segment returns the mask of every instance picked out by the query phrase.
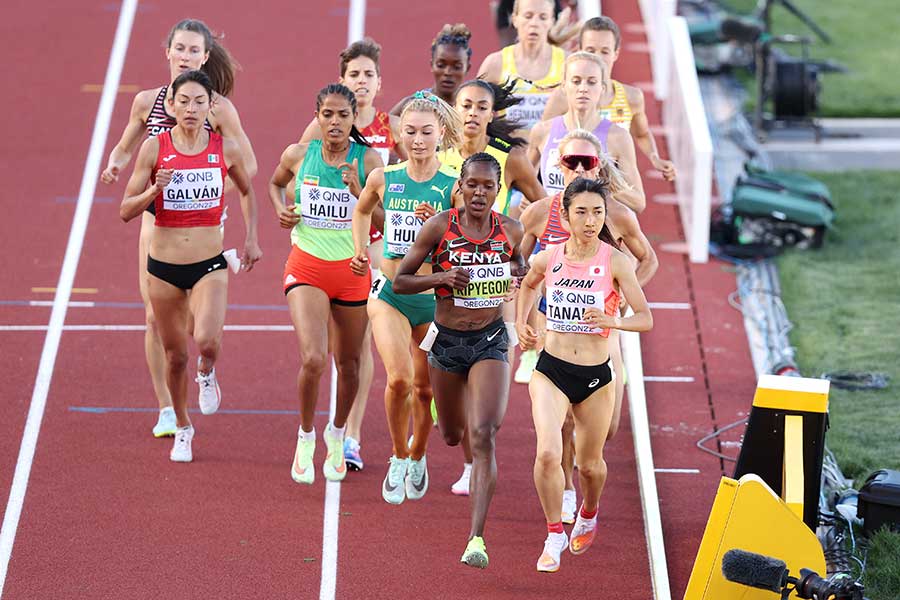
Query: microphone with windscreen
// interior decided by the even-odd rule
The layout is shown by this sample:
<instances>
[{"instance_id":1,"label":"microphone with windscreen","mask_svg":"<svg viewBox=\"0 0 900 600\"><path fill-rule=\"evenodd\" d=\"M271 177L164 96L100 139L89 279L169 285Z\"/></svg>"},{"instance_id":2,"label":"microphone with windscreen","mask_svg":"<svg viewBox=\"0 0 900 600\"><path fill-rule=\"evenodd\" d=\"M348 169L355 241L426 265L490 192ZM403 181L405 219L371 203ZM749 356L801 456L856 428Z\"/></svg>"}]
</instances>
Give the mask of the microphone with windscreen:
<instances>
[{"instance_id":1,"label":"microphone with windscreen","mask_svg":"<svg viewBox=\"0 0 900 600\"><path fill-rule=\"evenodd\" d=\"M788 583L788 571L785 561L738 549L733 549L726 552L722 560L722 574L729 581L751 587L780 593Z\"/></svg>"}]
</instances>

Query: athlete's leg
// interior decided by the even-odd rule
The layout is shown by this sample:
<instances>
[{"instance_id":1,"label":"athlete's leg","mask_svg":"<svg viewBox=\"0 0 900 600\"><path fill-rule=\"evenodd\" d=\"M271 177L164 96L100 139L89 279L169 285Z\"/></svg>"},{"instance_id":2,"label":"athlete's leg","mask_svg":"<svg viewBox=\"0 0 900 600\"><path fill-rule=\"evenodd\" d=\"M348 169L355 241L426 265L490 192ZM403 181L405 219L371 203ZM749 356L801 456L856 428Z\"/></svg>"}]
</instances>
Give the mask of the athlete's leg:
<instances>
[{"instance_id":1,"label":"athlete's leg","mask_svg":"<svg viewBox=\"0 0 900 600\"><path fill-rule=\"evenodd\" d=\"M437 409L439 429L446 444L452 446L459 445L467 429L467 419L466 392L467 378L465 374L451 372L429 365L431 382Z\"/></svg>"},{"instance_id":2,"label":"athlete's leg","mask_svg":"<svg viewBox=\"0 0 900 600\"><path fill-rule=\"evenodd\" d=\"M470 487L470 494L472 510L470 538L476 536L482 536L488 509L496 487L497 471L495 452L495 439L505 414L508 402L510 369L509 363L499 360L482 360L472 366L469 372L467 389L468 399L468 422L473 454L473 463Z\"/></svg>"},{"instance_id":3,"label":"athlete's leg","mask_svg":"<svg viewBox=\"0 0 900 600\"><path fill-rule=\"evenodd\" d=\"M187 317L189 310L186 291L151 275L148 284L148 294L153 312L156 316L156 325L165 354L166 364L166 384L172 401L178 427L187 427L190 423L187 408L187 376L186 372L188 357Z\"/></svg>"},{"instance_id":4,"label":"athlete's leg","mask_svg":"<svg viewBox=\"0 0 900 600\"><path fill-rule=\"evenodd\" d=\"M367 404L370 389L374 374L374 363L371 328L367 318L366 327L359 355L359 382L355 400L346 421L346 435L361 443L361 428Z\"/></svg>"},{"instance_id":5,"label":"athlete's leg","mask_svg":"<svg viewBox=\"0 0 900 600\"><path fill-rule=\"evenodd\" d=\"M413 361L409 351L412 330L406 317L395 308L382 300L370 298L368 302L368 313L376 346L386 371L387 381L384 394L386 415L392 442L394 455L399 459L408 458L409 452L407 442L414 374Z\"/></svg>"},{"instance_id":6,"label":"athlete's leg","mask_svg":"<svg viewBox=\"0 0 900 600\"><path fill-rule=\"evenodd\" d=\"M429 324L422 324L412 329L412 341L410 347L414 367L412 401L413 431L413 444L409 450L411 460L420 460L426 451L428 438L433 425L430 407L433 396L429 373L429 365L427 359L427 353L418 347L428 330Z\"/></svg>"},{"instance_id":7,"label":"athlete's leg","mask_svg":"<svg viewBox=\"0 0 900 600\"><path fill-rule=\"evenodd\" d=\"M621 346L621 336L618 330L612 330L608 339L608 344L610 356L616 377L614 382L615 390L615 400L609 430L607 436L607 440L611 440L616 434L620 423L622 404L624 396L626 378L622 351Z\"/></svg>"},{"instance_id":8,"label":"athlete's leg","mask_svg":"<svg viewBox=\"0 0 900 600\"><path fill-rule=\"evenodd\" d=\"M575 441L579 467L579 477L585 510L592 512L596 510L607 476L607 466L603 456L603 449L606 441L614 404L614 386L608 384L582 402L573 406L576 436Z\"/></svg>"},{"instance_id":9,"label":"athlete's leg","mask_svg":"<svg viewBox=\"0 0 900 600\"><path fill-rule=\"evenodd\" d=\"M172 400L166 382L166 355L156 327L156 322L149 297L148 289L150 276L147 271L147 258L151 239L153 235L155 216L145 211L142 215L139 242L139 288L145 311L145 318L146 328L144 338L145 359L149 370L152 384L160 409L172 407Z\"/></svg>"},{"instance_id":10,"label":"athlete's leg","mask_svg":"<svg viewBox=\"0 0 900 600\"><path fill-rule=\"evenodd\" d=\"M529 390L532 401L532 413L537 440L536 456L534 466L534 482L548 523L557 523L561 521L562 498L565 480L561 463L563 454L563 441L560 431L566 418L570 403L563 393L543 374L536 371L529 384Z\"/></svg>"},{"instance_id":11,"label":"athlete's leg","mask_svg":"<svg viewBox=\"0 0 900 600\"><path fill-rule=\"evenodd\" d=\"M329 298L321 289L306 284L292 289L286 295L293 325L298 338L300 350L300 367L297 380L301 412L301 424L304 432L313 432L315 411L321 378L327 368L328 338L328 321L331 310Z\"/></svg>"},{"instance_id":12,"label":"athlete's leg","mask_svg":"<svg viewBox=\"0 0 900 600\"><path fill-rule=\"evenodd\" d=\"M571 410L568 410L563 424L561 433L562 443L562 458L561 462L565 479L565 490L575 490L574 479L575 452L574 431L574 417Z\"/></svg>"},{"instance_id":13,"label":"athlete's leg","mask_svg":"<svg viewBox=\"0 0 900 600\"><path fill-rule=\"evenodd\" d=\"M189 304L193 318L193 337L200 355L198 371L203 374L207 374L213 369L219 353L221 342L227 304L227 270L218 270L204 276L194 285L189 296Z\"/></svg>"},{"instance_id":14,"label":"athlete's leg","mask_svg":"<svg viewBox=\"0 0 900 600\"><path fill-rule=\"evenodd\" d=\"M359 387L360 353L365 340L368 327L368 318L365 305L357 306L346 306L332 303L332 315L334 320L336 336L332 345L334 353L337 375L337 393L335 413L333 423L336 428L344 428L351 410Z\"/></svg>"}]
</instances>

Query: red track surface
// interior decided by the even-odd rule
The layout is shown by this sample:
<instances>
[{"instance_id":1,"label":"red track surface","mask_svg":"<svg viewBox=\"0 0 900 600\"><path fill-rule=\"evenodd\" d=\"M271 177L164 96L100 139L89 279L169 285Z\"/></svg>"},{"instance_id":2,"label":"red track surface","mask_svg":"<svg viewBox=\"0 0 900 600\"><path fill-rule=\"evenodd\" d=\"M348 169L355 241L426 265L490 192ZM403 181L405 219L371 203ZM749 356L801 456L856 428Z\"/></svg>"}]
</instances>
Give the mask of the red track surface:
<instances>
[{"instance_id":1,"label":"red track surface","mask_svg":"<svg viewBox=\"0 0 900 600\"><path fill-rule=\"evenodd\" d=\"M317 598L321 572L323 482L301 488L288 475L298 418L284 415L223 415L196 418L195 464L180 467L167 461L170 442L149 438L152 413L72 413L70 406L153 408L154 402L143 361L141 332L66 332L63 336L3 598L142 598L174 593L184 597L247 598ZM436 431L428 454L432 486L425 500L394 507L383 503L379 489L390 451L381 398L385 376L378 366L362 441L367 468L342 484L337 591L338 598L651 597L643 528L627 412L619 434L607 449L610 477L601 505L601 530L596 549L581 557L565 556L561 575L539 576L533 568L545 534L540 508L531 480L534 440L526 388L514 385L508 415L498 439L499 480L486 534L492 565L483 573L458 565L468 529L468 501L448 493L462 463L459 449L445 447ZM18 2L5 10L16 17L0 25L16 118L9 121L0 174L12 184L0 233L24 259L10 261L0 273L0 300L52 300L31 287L56 285L74 205L56 197L76 197L99 95L79 91L82 84L102 82L118 6L100 2L58 6L48 16L38 4ZM754 383L739 314L725 302L735 280L719 263L692 266L680 256L660 253L661 269L647 291L651 302L691 302L692 311L656 311L656 329L643 339L646 374L693 376L695 383L647 383L656 466L701 469L701 475L658 475L673 597L681 597L722 468L719 460L696 450L693 442L714 427L733 421L749 403ZM227 45L243 65L234 99L259 158L258 192L264 258L255 271L232 279L230 303L283 306L279 278L289 242L271 217L264 185L285 145L296 139L311 115L315 90L335 78L338 52L346 40L346 4L261 4L239 14L191 2L173 7L142 3L135 22L121 83L145 88L160 84L168 74L159 42L176 19L196 14L227 35ZM474 70L496 43L486 4L475 0L445 4L369 1L366 32L384 44L384 108L409 91L431 84L427 64L430 40L443 22L466 21L474 31ZM296 409L297 344L292 332L227 332L219 371L227 409ZM122 226L115 211L124 185L99 188L74 286L100 290L72 300L139 301L136 283L137 225ZM5 506L44 336L38 332L0 332L5 370L0 385L0 501ZM651 202L641 221L655 244L681 239L676 209ZM66 324L139 324L143 318L141 309L70 308ZM0 305L0 324L47 324L49 308ZM650 81L648 55L623 53L616 75L624 81ZM286 311L231 310L229 324L288 324ZM638 21L636 1L608 3L607 12L622 25ZM48 38L57 44L51 71L34 67L35 48ZM119 95L107 152L126 121L131 93ZM226 241L238 246L243 236L235 200ZM671 191L660 180L645 178L648 196ZM323 382L320 410L327 410L327 382ZM652 122L658 122L658 105L648 103ZM625 32L625 44L645 39Z\"/></svg>"}]
</instances>

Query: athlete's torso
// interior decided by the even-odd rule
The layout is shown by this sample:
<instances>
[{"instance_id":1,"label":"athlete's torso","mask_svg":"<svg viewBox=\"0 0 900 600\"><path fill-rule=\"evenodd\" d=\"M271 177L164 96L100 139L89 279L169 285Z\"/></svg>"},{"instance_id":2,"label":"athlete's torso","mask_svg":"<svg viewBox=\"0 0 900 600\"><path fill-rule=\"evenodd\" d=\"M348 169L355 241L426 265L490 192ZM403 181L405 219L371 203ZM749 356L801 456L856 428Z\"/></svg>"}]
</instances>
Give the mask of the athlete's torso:
<instances>
[{"instance_id":1,"label":"athlete's torso","mask_svg":"<svg viewBox=\"0 0 900 600\"><path fill-rule=\"evenodd\" d=\"M198 154L190 155L183 154L175 148L170 131L166 131L157 136L159 150L153 172L154 180L158 169L175 169L171 181L154 200L156 218L155 225L162 227L202 227L219 226L224 205L223 196L224 182L227 175L222 138L219 134L210 131L207 147Z\"/></svg>"},{"instance_id":2,"label":"athlete's torso","mask_svg":"<svg viewBox=\"0 0 900 600\"><path fill-rule=\"evenodd\" d=\"M458 172L442 164L433 177L423 182L414 181L407 173L408 161L384 168L385 186L382 200L385 214L384 221L384 257L390 259L403 258L411 247L423 222L414 214L415 208L422 202L428 203L439 212L450 209L452 205L452 188L458 177Z\"/></svg>"},{"instance_id":3,"label":"athlete's torso","mask_svg":"<svg viewBox=\"0 0 900 600\"><path fill-rule=\"evenodd\" d=\"M614 315L619 303L619 295L615 287L611 269L612 247L601 241L598 250L592 258L583 263L574 263L565 257L565 244L550 246L547 267L545 274L547 313L547 330L559 333L571 333L592 334L608 337L609 329L594 328L584 322L584 312L589 308L596 308L610 316Z\"/></svg>"},{"instance_id":4,"label":"athlete's torso","mask_svg":"<svg viewBox=\"0 0 900 600\"><path fill-rule=\"evenodd\" d=\"M552 46L551 65L546 75L539 80L530 82L522 80L517 68L514 55L515 45L502 48L501 53L502 64L500 82L519 77L514 93L524 98L522 103L508 108L505 115L511 119L517 120L523 129L529 129L540 120L553 87L559 85L562 80L565 57L565 52L556 46Z\"/></svg>"},{"instance_id":5,"label":"athlete's torso","mask_svg":"<svg viewBox=\"0 0 900 600\"><path fill-rule=\"evenodd\" d=\"M607 105L601 108L600 112L603 119L608 120L628 131L633 117L633 112L627 97L625 86L617 81L611 80L614 91L614 96L612 101Z\"/></svg>"},{"instance_id":6,"label":"athlete's torso","mask_svg":"<svg viewBox=\"0 0 900 600\"><path fill-rule=\"evenodd\" d=\"M375 116L372 122L366 127L361 129L360 132L370 144L372 148L378 152L384 165L388 165L391 151L396 145L396 140L394 140L390 122L390 116L384 112L376 110Z\"/></svg>"},{"instance_id":7,"label":"athlete's torso","mask_svg":"<svg viewBox=\"0 0 900 600\"><path fill-rule=\"evenodd\" d=\"M550 245L560 244L568 240L570 236L569 232L562 225L560 212L561 206L561 193L557 193L549 199L550 205L548 211L547 221L541 236L538 241L540 250L544 250Z\"/></svg>"},{"instance_id":8,"label":"athlete's torso","mask_svg":"<svg viewBox=\"0 0 900 600\"><path fill-rule=\"evenodd\" d=\"M559 144L569 131L565 123L565 116L559 116L551 120L547 139L541 151L540 171L543 185L549 195L563 190L565 186L562 173L558 165L559 155ZM610 127L614 124L610 121L603 118L593 131L600 141L604 152L608 152L608 138Z\"/></svg>"},{"instance_id":9,"label":"athlete's torso","mask_svg":"<svg viewBox=\"0 0 900 600\"><path fill-rule=\"evenodd\" d=\"M506 164L512 145L502 139L496 138L489 138L488 144L483 151L494 157L500 165L501 172L500 177L501 188L497 195L493 206L493 210L502 214L508 214L509 209L508 202L508 191L505 181L505 172ZM439 159L442 163L459 172L461 169L464 159L458 149L452 148L439 154Z\"/></svg>"}]
</instances>

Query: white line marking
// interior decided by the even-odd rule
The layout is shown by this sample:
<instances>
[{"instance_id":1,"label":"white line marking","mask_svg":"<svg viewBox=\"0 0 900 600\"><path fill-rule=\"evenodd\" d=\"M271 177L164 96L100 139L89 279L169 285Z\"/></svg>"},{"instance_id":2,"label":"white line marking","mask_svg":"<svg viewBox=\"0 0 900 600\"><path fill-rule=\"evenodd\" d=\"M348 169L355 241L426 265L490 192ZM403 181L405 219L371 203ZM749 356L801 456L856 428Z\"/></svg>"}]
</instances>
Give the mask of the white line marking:
<instances>
[{"instance_id":1,"label":"white line marking","mask_svg":"<svg viewBox=\"0 0 900 600\"><path fill-rule=\"evenodd\" d=\"M699 474L701 470L693 468L656 468L655 471L657 473L685 474Z\"/></svg>"},{"instance_id":2,"label":"white line marking","mask_svg":"<svg viewBox=\"0 0 900 600\"><path fill-rule=\"evenodd\" d=\"M106 332L113 331L117 332L124 331L128 332L133 331L145 331L145 325L105 325L94 324L90 325L66 325L62 327L62 331L85 332ZM294 331L293 327L289 325L224 325L225 331L235 331L268 332L273 331L290 332ZM7 331L48 331L49 326L45 325L0 325L0 332Z\"/></svg>"},{"instance_id":3,"label":"white line marking","mask_svg":"<svg viewBox=\"0 0 900 600\"><path fill-rule=\"evenodd\" d=\"M696 381L693 377L667 376L646 376L643 378L645 382L658 382L681 383L688 383Z\"/></svg>"},{"instance_id":4,"label":"white line marking","mask_svg":"<svg viewBox=\"0 0 900 600\"><path fill-rule=\"evenodd\" d=\"M2 596L16 533L23 505L54 368L66 314L81 253L113 110L137 5L137 0L123 0L96 117L64 259L56 290L48 328L42 352L8 501L0 534L0 596Z\"/></svg>"},{"instance_id":5,"label":"white line marking","mask_svg":"<svg viewBox=\"0 0 900 600\"><path fill-rule=\"evenodd\" d=\"M648 304L649 308L654 309L688 310L692 309L690 303L670 302L650 302Z\"/></svg>"},{"instance_id":6,"label":"white line marking","mask_svg":"<svg viewBox=\"0 0 900 600\"><path fill-rule=\"evenodd\" d=\"M91 301L72 301L68 303L68 307L95 307L95 302ZM29 301L29 305L35 307L53 307L53 301Z\"/></svg>"}]
</instances>

